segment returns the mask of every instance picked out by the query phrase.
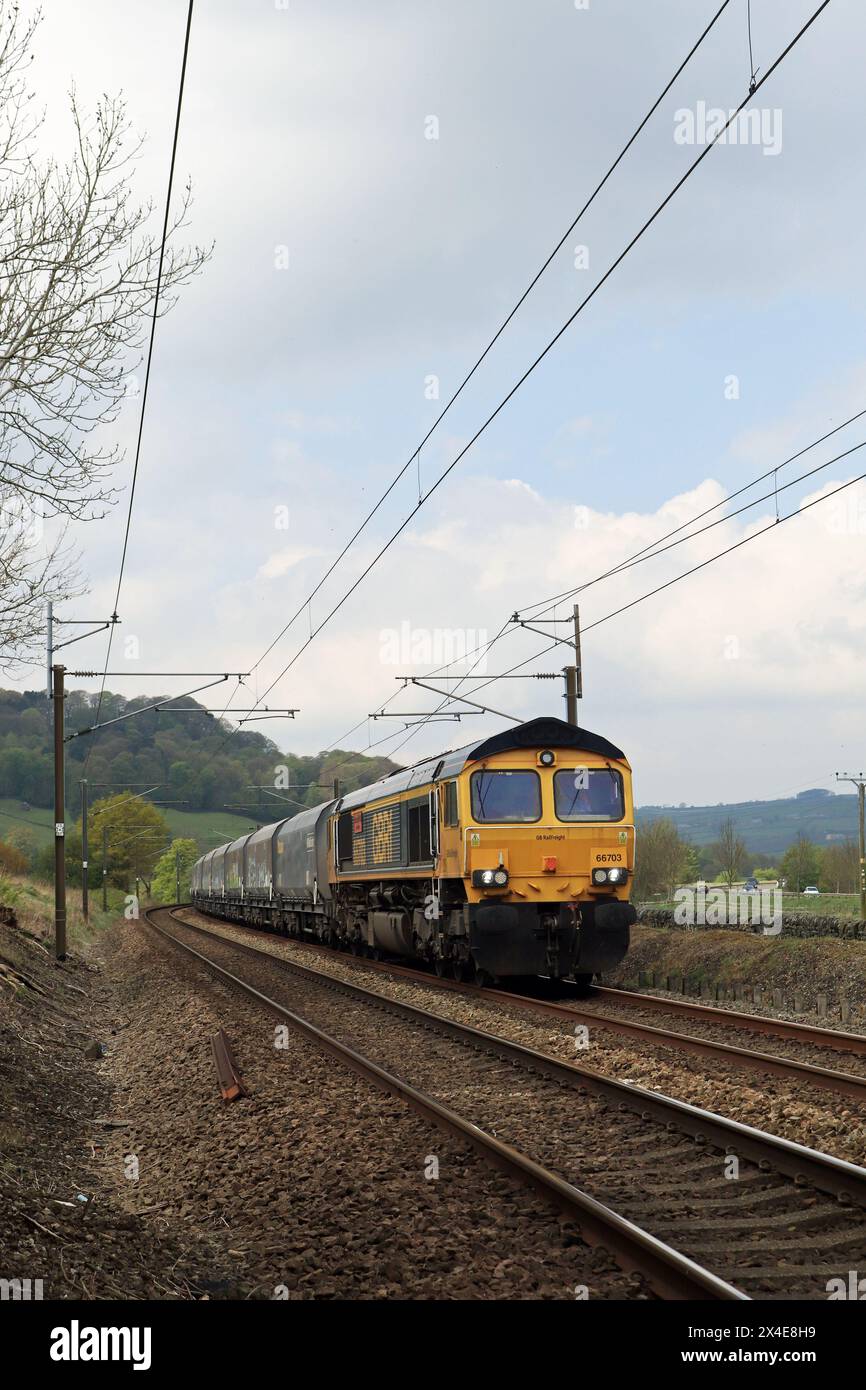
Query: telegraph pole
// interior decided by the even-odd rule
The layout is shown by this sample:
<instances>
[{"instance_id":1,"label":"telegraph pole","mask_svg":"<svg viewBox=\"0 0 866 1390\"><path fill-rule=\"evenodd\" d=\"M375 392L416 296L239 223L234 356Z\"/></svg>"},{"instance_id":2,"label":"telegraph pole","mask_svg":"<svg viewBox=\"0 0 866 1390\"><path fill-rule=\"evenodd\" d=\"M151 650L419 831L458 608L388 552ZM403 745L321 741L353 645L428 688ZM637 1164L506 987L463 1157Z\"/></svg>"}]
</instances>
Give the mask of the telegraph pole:
<instances>
[{"instance_id":1,"label":"telegraph pole","mask_svg":"<svg viewBox=\"0 0 866 1390\"><path fill-rule=\"evenodd\" d=\"M836 781L849 781L857 787L858 791L859 826L859 877L860 919L866 921L866 779L861 771L857 776L836 773Z\"/></svg>"},{"instance_id":2,"label":"telegraph pole","mask_svg":"<svg viewBox=\"0 0 866 1390\"><path fill-rule=\"evenodd\" d=\"M82 839L82 912L85 922L89 921L88 870L88 784L86 779L81 779L79 784L81 791Z\"/></svg>"},{"instance_id":3,"label":"telegraph pole","mask_svg":"<svg viewBox=\"0 0 866 1390\"><path fill-rule=\"evenodd\" d=\"M102 837L102 907L104 912L107 911L107 869L108 843L108 831L107 826L103 826Z\"/></svg>"},{"instance_id":4,"label":"telegraph pole","mask_svg":"<svg viewBox=\"0 0 866 1390\"><path fill-rule=\"evenodd\" d=\"M47 659L46 663L47 671L47 697L51 700L53 692L52 666L54 646L53 639L53 602L49 600L46 604L47 645L46 650Z\"/></svg>"},{"instance_id":5,"label":"telegraph pole","mask_svg":"<svg viewBox=\"0 0 866 1390\"><path fill-rule=\"evenodd\" d=\"M582 674L579 605L574 605L573 613L574 631L574 643L575 661L574 666L565 667L567 722L575 727L579 724L577 702L582 696Z\"/></svg>"},{"instance_id":6,"label":"telegraph pole","mask_svg":"<svg viewBox=\"0 0 866 1390\"><path fill-rule=\"evenodd\" d=\"M180 903L180 850L176 848L176 903Z\"/></svg>"},{"instance_id":7,"label":"telegraph pole","mask_svg":"<svg viewBox=\"0 0 866 1390\"><path fill-rule=\"evenodd\" d=\"M65 737L64 732L65 666L54 663L54 654L62 648L91 636L119 621L117 614L89 631L60 643L54 643L53 602L46 601L46 648L47 694L53 705L54 728L55 854L55 955L58 960L66 959L67 930L65 860ZM78 625L90 627L90 620L63 620L63 625ZM86 871L83 904L86 918Z\"/></svg>"},{"instance_id":8,"label":"telegraph pole","mask_svg":"<svg viewBox=\"0 0 866 1390\"><path fill-rule=\"evenodd\" d=\"M54 773L55 849L55 955L58 960L66 960L66 892L65 869L65 789L64 768L65 758L64 735L64 682L65 666L55 664L52 668L52 691L54 726Z\"/></svg>"}]
</instances>

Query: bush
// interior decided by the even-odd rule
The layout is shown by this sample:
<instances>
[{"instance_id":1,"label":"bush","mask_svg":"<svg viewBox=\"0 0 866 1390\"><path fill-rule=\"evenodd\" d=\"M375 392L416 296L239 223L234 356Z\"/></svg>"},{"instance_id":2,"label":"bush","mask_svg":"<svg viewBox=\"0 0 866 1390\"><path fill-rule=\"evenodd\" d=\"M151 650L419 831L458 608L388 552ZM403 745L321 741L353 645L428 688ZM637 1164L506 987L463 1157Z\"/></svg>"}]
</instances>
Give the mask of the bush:
<instances>
[{"instance_id":1,"label":"bush","mask_svg":"<svg viewBox=\"0 0 866 1390\"><path fill-rule=\"evenodd\" d=\"M28 861L24 854L13 845L0 841L0 870L13 874L22 874L27 872L29 866Z\"/></svg>"},{"instance_id":2,"label":"bush","mask_svg":"<svg viewBox=\"0 0 866 1390\"><path fill-rule=\"evenodd\" d=\"M14 907L20 902L22 895L20 887L9 879L4 873L0 873L0 905L7 907Z\"/></svg>"}]
</instances>

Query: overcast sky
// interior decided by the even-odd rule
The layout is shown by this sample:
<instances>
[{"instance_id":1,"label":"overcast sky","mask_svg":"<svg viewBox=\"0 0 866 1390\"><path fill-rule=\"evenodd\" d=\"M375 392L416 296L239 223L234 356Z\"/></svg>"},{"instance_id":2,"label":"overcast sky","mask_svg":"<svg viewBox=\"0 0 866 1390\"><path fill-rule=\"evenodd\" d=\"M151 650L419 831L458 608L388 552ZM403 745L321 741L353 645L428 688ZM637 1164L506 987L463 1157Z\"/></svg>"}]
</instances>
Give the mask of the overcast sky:
<instances>
[{"instance_id":1,"label":"overcast sky","mask_svg":"<svg viewBox=\"0 0 866 1390\"><path fill-rule=\"evenodd\" d=\"M145 670L254 670L249 688L260 695L310 634L306 613L259 666L253 665L309 593L426 430L719 5L713 0L439 0L197 0L177 167L195 186L189 239L216 243L212 262L159 327L113 667L131 674L108 685L130 695L185 687L135 676ZM252 725L294 752L374 744L405 762L505 725L492 715L406 733L401 722L364 720L396 691L395 675L428 671L451 641L468 648L497 633L511 613L593 579L866 406L862 60L866 15L858 0L835 0L755 99L765 112L764 141L715 148L560 342L267 699L299 708L297 720ZM860 483L585 635L582 722L627 750L640 802L716 802L785 795L865 764L864 693L866 486ZM682 110L737 106L749 86L746 0L735 0L419 459L425 492L637 231L702 147L677 142ZM47 111L44 148L63 149L69 82L86 105L122 88L134 126L148 136L135 191L160 203L166 178L186 10L185 0L153 0L143 9L101 0L44 0L32 82ZM580 596L584 627L774 520L773 500ZM415 463L311 605L313 627L324 618L419 499ZM77 607L88 616L111 610L126 498L110 519L78 531L92 594ZM815 7L816 0L753 0L753 42L760 77ZM477 698L521 717L562 712L561 681L502 680ZM866 448L778 496L781 516L866 470ZM534 633L510 632L486 656L488 677L545 646ZM779 473L779 484L866 439L864 420ZM129 481L138 403L130 399L116 430L128 453L117 484ZM98 666L105 652L101 637L75 649L74 664ZM437 697L415 689L388 710L430 710ZM556 672L567 658L563 648L523 669ZM139 639L139 659L125 659L126 637Z\"/></svg>"}]
</instances>

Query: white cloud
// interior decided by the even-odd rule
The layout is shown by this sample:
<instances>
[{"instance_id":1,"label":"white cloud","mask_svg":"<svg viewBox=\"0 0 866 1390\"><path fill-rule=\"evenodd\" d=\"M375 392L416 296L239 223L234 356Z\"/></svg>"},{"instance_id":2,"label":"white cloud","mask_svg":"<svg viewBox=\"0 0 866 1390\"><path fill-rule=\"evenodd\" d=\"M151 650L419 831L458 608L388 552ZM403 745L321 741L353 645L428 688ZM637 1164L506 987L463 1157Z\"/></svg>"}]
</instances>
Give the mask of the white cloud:
<instances>
[{"instance_id":1,"label":"white cloud","mask_svg":"<svg viewBox=\"0 0 866 1390\"><path fill-rule=\"evenodd\" d=\"M324 552L317 548L311 547L296 546L286 548L271 555L257 571L256 578L270 580L282 577L295 567L308 559L321 556Z\"/></svg>"}]
</instances>

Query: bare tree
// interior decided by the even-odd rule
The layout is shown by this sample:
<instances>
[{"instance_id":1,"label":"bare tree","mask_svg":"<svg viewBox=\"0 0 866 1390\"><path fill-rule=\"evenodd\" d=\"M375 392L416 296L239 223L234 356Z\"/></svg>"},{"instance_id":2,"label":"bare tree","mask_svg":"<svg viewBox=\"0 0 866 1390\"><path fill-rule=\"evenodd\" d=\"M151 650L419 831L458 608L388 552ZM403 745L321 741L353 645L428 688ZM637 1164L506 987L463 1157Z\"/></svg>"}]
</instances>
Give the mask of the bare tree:
<instances>
[{"instance_id":1,"label":"bare tree","mask_svg":"<svg viewBox=\"0 0 866 1390\"><path fill-rule=\"evenodd\" d=\"M746 844L737 836L733 819L728 817L719 827L719 839L713 847L720 862L722 875L730 889L733 883L738 878L747 854Z\"/></svg>"},{"instance_id":2,"label":"bare tree","mask_svg":"<svg viewBox=\"0 0 866 1390\"><path fill-rule=\"evenodd\" d=\"M35 113L27 73L38 18L22 24L15 3L0 2L0 447L0 669L27 658L42 627L44 599L64 599L82 591L64 542L64 521L100 518L117 497L108 480L120 457L117 447L100 442L100 430L115 420L125 397L138 392L134 374L154 304L161 237L146 230L154 208L134 202L129 184L141 142L132 137L122 99L105 96L89 116L70 92L70 154L64 162L40 154L37 144L43 118ZM188 183L170 222L161 280L160 315L172 308L179 286L201 268L210 253L200 247L176 248L173 241L190 208Z\"/></svg>"}]
</instances>

